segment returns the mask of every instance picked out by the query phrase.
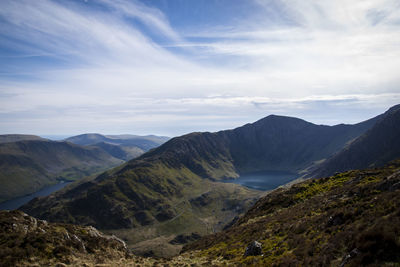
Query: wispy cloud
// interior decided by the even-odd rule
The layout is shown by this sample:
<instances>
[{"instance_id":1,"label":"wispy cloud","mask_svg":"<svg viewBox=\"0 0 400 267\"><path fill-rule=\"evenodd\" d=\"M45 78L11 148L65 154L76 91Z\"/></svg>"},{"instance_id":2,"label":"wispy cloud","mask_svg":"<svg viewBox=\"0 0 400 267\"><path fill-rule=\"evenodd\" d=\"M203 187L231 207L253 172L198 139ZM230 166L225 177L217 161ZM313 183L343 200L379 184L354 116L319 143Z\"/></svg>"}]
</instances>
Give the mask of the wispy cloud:
<instances>
[{"instance_id":1,"label":"wispy cloud","mask_svg":"<svg viewBox=\"0 0 400 267\"><path fill-rule=\"evenodd\" d=\"M254 0L253 4L259 5L253 17L227 25L208 25L183 31L169 23L168 15L146 2L114 0L61 2L48 0L33 1L23 0L0 2L0 58L4 61L0 65L0 132L71 133L90 131L177 134L194 130L216 130L236 126L272 113L302 117L318 123L356 122L378 113L399 102L400 36L400 8L397 0L348 1Z\"/></svg>"}]
</instances>

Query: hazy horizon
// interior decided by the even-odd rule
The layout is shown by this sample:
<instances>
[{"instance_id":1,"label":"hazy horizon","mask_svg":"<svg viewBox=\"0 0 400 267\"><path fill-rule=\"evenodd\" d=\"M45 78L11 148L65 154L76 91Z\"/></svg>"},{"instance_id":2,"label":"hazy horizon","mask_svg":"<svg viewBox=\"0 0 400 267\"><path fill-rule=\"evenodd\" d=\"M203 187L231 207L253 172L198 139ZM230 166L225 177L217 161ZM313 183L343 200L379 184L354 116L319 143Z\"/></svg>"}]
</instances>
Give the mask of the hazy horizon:
<instances>
[{"instance_id":1,"label":"hazy horizon","mask_svg":"<svg viewBox=\"0 0 400 267\"><path fill-rule=\"evenodd\" d=\"M342 123L354 124L381 114L393 105L400 103L399 75L400 63L400 5L394 0L344 1L228 0L170 1L76 0L70 1L48 0L35 1L21 0L3 0L0 4L0 133L23 133L41 135L73 135L91 132L111 134L129 133L140 135L152 134L172 137L195 131L215 131L234 128L272 114L297 117L316 124L334 125Z\"/></svg>"}]
</instances>

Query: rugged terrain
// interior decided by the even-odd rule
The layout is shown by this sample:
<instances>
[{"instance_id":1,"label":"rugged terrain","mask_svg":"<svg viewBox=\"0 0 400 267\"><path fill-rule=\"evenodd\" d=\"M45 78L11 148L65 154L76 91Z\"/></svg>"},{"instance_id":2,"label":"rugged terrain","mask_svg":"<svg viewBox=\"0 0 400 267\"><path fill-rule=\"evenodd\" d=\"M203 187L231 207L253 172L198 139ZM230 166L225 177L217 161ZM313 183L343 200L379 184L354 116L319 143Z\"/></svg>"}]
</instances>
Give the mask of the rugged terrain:
<instances>
[{"instance_id":1,"label":"rugged terrain","mask_svg":"<svg viewBox=\"0 0 400 267\"><path fill-rule=\"evenodd\" d=\"M130 247L134 248L136 252L148 255L170 256L176 254L185 242L175 243L174 239L180 236L199 236L221 230L225 224L246 210L262 193L251 190L232 184L221 183L224 179L237 177L246 172L265 170L280 170L299 173L305 170L316 161L326 158L340 150L348 143L372 127L381 117L375 118L359 124L330 126L317 125L295 118L271 115L254 123L230 130L213 133L194 133L175 138L135 159L130 161L91 180L69 188L49 197L36 199L21 208L26 212L39 218L57 222L63 222L94 226L125 239Z\"/></svg>"},{"instance_id":2,"label":"rugged terrain","mask_svg":"<svg viewBox=\"0 0 400 267\"><path fill-rule=\"evenodd\" d=\"M0 211L0 249L1 266L155 266L398 266L400 262L400 193L400 159L382 168L349 171L326 178L313 179L285 188L277 189L260 199L248 212L238 219L228 228L218 233L207 236L184 247L184 251L178 256L167 259L135 256L128 251L120 239L100 233L94 228L64 224L50 223L33 218L19 211ZM244 256L248 244L257 240L262 246L259 255ZM189 236L173 239L177 242Z\"/></svg>"},{"instance_id":3,"label":"rugged terrain","mask_svg":"<svg viewBox=\"0 0 400 267\"><path fill-rule=\"evenodd\" d=\"M219 259L219 264L228 266L235 265L270 266L399 266L400 259L400 159L382 168L362 170L355 170L337 174L328 178L312 179L285 189L277 189L261 199L242 217L228 229L219 233L205 237L198 241L184 247L184 251L190 251L192 257L205 257L209 259ZM260 255L243 257L247 246L252 241L261 242L262 248Z\"/></svg>"}]
</instances>

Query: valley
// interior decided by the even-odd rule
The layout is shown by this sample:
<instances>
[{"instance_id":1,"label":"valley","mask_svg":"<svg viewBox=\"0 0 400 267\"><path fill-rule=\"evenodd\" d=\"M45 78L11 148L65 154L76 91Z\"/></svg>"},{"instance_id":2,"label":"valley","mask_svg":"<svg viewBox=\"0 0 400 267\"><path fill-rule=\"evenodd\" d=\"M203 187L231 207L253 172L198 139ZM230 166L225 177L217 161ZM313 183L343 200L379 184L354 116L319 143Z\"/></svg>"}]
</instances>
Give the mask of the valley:
<instances>
[{"instance_id":1,"label":"valley","mask_svg":"<svg viewBox=\"0 0 400 267\"><path fill-rule=\"evenodd\" d=\"M56 191L60 190L71 183L72 182L66 182L62 181L58 183L57 184L45 187L44 188L29 195L24 196L5 201L1 203L0 204L0 210L13 210L17 209L31 200L37 197L43 197L47 196Z\"/></svg>"}]
</instances>

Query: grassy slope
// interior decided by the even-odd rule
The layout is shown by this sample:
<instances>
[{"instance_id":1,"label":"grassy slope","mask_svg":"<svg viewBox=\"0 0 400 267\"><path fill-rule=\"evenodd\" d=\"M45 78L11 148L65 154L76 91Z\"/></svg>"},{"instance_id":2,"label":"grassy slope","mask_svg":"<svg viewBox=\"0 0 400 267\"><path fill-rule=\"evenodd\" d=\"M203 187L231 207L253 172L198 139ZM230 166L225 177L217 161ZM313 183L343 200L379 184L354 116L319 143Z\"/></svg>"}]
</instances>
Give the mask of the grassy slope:
<instances>
[{"instance_id":1,"label":"grassy slope","mask_svg":"<svg viewBox=\"0 0 400 267\"><path fill-rule=\"evenodd\" d=\"M184 166L177 169L157 161L151 163L147 162L128 168L126 164L104 174L91 181L86 182L68 190L63 190L48 198L38 199L32 201L21 209L31 214L52 221L57 221L95 226L125 239L129 246L142 253L146 252L161 256L171 256L179 252L181 245L168 244L176 235L193 233L206 234L219 230L237 215L250 207L261 193L249 190L234 184L217 183L200 177Z\"/></svg>"},{"instance_id":2,"label":"grassy slope","mask_svg":"<svg viewBox=\"0 0 400 267\"><path fill-rule=\"evenodd\" d=\"M225 231L206 237L184 248L199 257L205 257L211 259L220 259L220 264L235 265L241 264L270 266L274 265L295 266L339 266L346 255L356 248L358 252L347 261L346 266L358 266L372 264L379 266L395 262L400 263L400 213L398 208L400 204L400 160L383 168L367 170L346 172L331 177L308 181L295 185L288 189L278 189L260 200L232 227ZM242 257L247 244L254 240L261 242L263 246L263 256Z\"/></svg>"},{"instance_id":3,"label":"grassy slope","mask_svg":"<svg viewBox=\"0 0 400 267\"><path fill-rule=\"evenodd\" d=\"M98 147L102 149L114 157L122 160L127 161L137 157L145 153L145 151L135 146L124 146L111 144L109 143L102 142L94 144L89 146Z\"/></svg>"},{"instance_id":4,"label":"grassy slope","mask_svg":"<svg viewBox=\"0 0 400 267\"><path fill-rule=\"evenodd\" d=\"M45 186L56 183L60 179L75 180L94 173L99 172L122 163L122 161L112 157L104 152L96 148L87 148L63 142L43 141L31 140L0 144L0 200L4 200L24 195L35 192Z\"/></svg>"}]
</instances>

